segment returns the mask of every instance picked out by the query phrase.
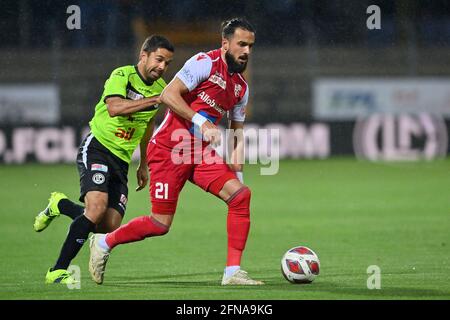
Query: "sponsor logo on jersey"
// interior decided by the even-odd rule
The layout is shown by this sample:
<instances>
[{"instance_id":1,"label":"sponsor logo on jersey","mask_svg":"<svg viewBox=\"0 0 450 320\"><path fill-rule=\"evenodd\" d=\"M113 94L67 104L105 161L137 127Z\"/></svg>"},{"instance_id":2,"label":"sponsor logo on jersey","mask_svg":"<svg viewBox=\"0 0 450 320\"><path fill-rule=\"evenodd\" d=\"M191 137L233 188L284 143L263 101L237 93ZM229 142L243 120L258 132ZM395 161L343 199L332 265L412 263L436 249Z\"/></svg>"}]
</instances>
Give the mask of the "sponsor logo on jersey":
<instances>
[{"instance_id":1,"label":"sponsor logo on jersey","mask_svg":"<svg viewBox=\"0 0 450 320\"><path fill-rule=\"evenodd\" d=\"M188 69L184 68L182 70L181 68L181 73L189 83L195 82L194 81L194 77L190 71Z\"/></svg>"},{"instance_id":2,"label":"sponsor logo on jersey","mask_svg":"<svg viewBox=\"0 0 450 320\"><path fill-rule=\"evenodd\" d=\"M224 80L222 75L218 72L214 73L216 74L210 76L208 80L213 83L217 84L218 85L224 90L226 89L226 81Z\"/></svg>"},{"instance_id":3,"label":"sponsor logo on jersey","mask_svg":"<svg viewBox=\"0 0 450 320\"><path fill-rule=\"evenodd\" d=\"M135 92L131 90L127 90L127 98L131 99L132 100L139 100L144 98L145 97L141 94Z\"/></svg>"},{"instance_id":4,"label":"sponsor logo on jersey","mask_svg":"<svg viewBox=\"0 0 450 320\"><path fill-rule=\"evenodd\" d=\"M235 97L239 97L241 90L242 90L242 86L239 84L235 84L234 92L235 96Z\"/></svg>"},{"instance_id":5,"label":"sponsor logo on jersey","mask_svg":"<svg viewBox=\"0 0 450 320\"><path fill-rule=\"evenodd\" d=\"M210 98L210 96L203 91L198 94L198 97L207 104L213 108L221 114L222 116L225 115L226 111L218 105L216 104L215 100Z\"/></svg>"},{"instance_id":6,"label":"sponsor logo on jersey","mask_svg":"<svg viewBox=\"0 0 450 320\"><path fill-rule=\"evenodd\" d=\"M104 183L105 181L105 176L101 173L95 173L92 178L92 180L95 184L99 185Z\"/></svg>"},{"instance_id":7,"label":"sponsor logo on jersey","mask_svg":"<svg viewBox=\"0 0 450 320\"><path fill-rule=\"evenodd\" d=\"M101 164L92 164L91 167L91 171L97 171L108 172L108 166Z\"/></svg>"},{"instance_id":8,"label":"sponsor logo on jersey","mask_svg":"<svg viewBox=\"0 0 450 320\"><path fill-rule=\"evenodd\" d=\"M127 141L130 141L132 138L136 130L135 128L128 128L128 130L123 129L121 128L117 128L117 132L115 134L116 137L123 139Z\"/></svg>"},{"instance_id":9,"label":"sponsor logo on jersey","mask_svg":"<svg viewBox=\"0 0 450 320\"><path fill-rule=\"evenodd\" d=\"M118 70L118 71L113 74L115 75L122 76L123 78L124 74L122 70Z\"/></svg>"}]
</instances>

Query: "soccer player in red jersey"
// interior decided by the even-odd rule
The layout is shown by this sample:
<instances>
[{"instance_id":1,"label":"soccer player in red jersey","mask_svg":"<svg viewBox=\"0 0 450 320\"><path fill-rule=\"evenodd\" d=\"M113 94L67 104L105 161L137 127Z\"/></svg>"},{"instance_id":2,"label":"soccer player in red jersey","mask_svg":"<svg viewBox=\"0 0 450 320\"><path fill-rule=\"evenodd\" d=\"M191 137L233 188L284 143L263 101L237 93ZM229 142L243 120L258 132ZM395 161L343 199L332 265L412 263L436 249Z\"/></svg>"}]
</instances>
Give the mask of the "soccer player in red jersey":
<instances>
[{"instance_id":1,"label":"soccer player in red jersey","mask_svg":"<svg viewBox=\"0 0 450 320\"><path fill-rule=\"evenodd\" d=\"M243 160L243 145L242 132L248 95L248 85L241 73L245 71L255 40L255 30L245 19L236 18L223 22L222 27L222 47L206 53L198 53L189 59L162 93L160 98L169 108L163 121L150 140L147 150L148 167L151 173L150 190L152 206L152 215L135 218L115 231L105 235L97 234L91 238L89 270L94 281L102 284L107 260L112 249L117 245L142 240L148 237L161 236L168 232L174 217L179 194L187 180L225 201L228 206L227 226L228 246L226 266L222 280L222 285L260 285L264 282L251 279L240 267L242 254L247 241L250 225L250 189L243 184L242 168ZM228 113L229 128L235 130L237 137L237 144L233 139L230 164L226 164L210 145L216 146L222 141L217 125L223 116Z\"/></svg>"}]
</instances>

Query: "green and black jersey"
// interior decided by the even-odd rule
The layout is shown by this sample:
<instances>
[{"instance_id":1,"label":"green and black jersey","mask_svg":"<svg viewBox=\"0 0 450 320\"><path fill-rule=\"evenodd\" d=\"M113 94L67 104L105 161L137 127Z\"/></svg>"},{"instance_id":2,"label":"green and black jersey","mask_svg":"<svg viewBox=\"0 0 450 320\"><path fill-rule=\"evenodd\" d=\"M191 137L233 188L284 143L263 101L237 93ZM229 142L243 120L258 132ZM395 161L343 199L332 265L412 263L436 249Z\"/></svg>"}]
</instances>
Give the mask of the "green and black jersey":
<instances>
[{"instance_id":1,"label":"green and black jersey","mask_svg":"<svg viewBox=\"0 0 450 320\"><path fill-rule=\"evenodd\" d=\"M151 106L144 110L125 116L110 117L105 100L109 97L115 96L133 100L160 95L166 85L165 81L161 78L151 83L147 82L139 72L136 66L129 65L115 69L105 84L102 96L95 108L95 114L89 124L92 132L96 139L113 153L121 159L129 163L133 153L145 133L149 121L154 117L158 110L158 105Z\"/></svg>"}]
</instances>

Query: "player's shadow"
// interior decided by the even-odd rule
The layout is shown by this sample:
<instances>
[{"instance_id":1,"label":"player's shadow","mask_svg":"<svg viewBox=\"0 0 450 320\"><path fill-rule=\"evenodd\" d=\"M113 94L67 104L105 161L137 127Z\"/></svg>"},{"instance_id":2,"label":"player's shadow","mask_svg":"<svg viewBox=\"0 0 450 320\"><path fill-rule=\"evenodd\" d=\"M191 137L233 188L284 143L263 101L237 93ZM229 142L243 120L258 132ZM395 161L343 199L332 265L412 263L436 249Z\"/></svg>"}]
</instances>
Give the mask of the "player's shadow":
<instances>
[{"instance_id":1,"label":"player's shadow","mask_svg":"<svg viewBox=\"0 0 450 320\"><path fill-rule=\"evenodd\" d=\"M217 286L220 282L220 278L221 274L217 272L205 272L203 273L191 273L181 274L159 275L144 275L140 277L134 276L123 276L117 277L111 276L104 284L105 286L128 287L137 287L153 285L165 285L174 287L199 286ZM214 281L208 280L197 280L186 281L186 278L198 277L196 276L206 277L210 278L215 277L218 279Z\"/></svg>"},{"instance_id":2,"label":"player's shadow","mask_svg":"<svg viewBox=\"0 0 450 320\"><path fill-rule=\"evenodd\" d=\"M343 287L342 285L328 281L317 281L313 283L300 285L287 283L281 283L275 277L270 279L266 279L266 283L265 287L275 288L287 291L302 291L303 293L312 292L318 292L331 293L340 296L344 299L348 296L360 296L364 299L406 299L425 298L450 299L450 291L432 289L416 288L386 287L382 287L379 289L373 289L371 290L366 287Z\"/></svg>"},{"instance_id":3,"label":"player's shadow","mask_svg":"<svg viewBox=\"0 0 450 320\"><path fill-rule=\"evenodd\" d=\"M418 288L386 287L370 290L366 286L356 287L346 287L339 283L322 279L309 284L300 285L288 283L280 276L268 277L264 277L265 285L263 286L241 287L237 286L227 287L227 290L258 290L277 289L286 292L297 292L302 293L302 298L307 298L307 292L316 292L331 293L346 299L346 297L359 296L363 299L392 299L425 298L450 299L450 291L441 290ZM217 272L205 272L201 273L192 273L157 275L152 275L144 274L141 276L109 276L103 285L114 287L147 287L153 285L170 287L174 288L199 287L216 287L220 286L221 274ZM195 277L206 278L205 280L199 279Z\"/></svg>"},{"instance_id":4,"label":"player's shadow","mask_svg":"<svg viewBox=\"0 0 450 320\"><path fill-rule=\"evenodd\" d=\"M417 298L427 298L450 299L450 292L448 291L431 289L415 288L389 287L382 287L379 289L374 289L370 290L367 288L352 288L340 287L336 285L332 286L328 283L324 283L323 285L318 285L315 289L315 291L319 291L328 292L340 295L360 295L366 297L370 297L382 299Z\"/></svg>"}]
</instances>

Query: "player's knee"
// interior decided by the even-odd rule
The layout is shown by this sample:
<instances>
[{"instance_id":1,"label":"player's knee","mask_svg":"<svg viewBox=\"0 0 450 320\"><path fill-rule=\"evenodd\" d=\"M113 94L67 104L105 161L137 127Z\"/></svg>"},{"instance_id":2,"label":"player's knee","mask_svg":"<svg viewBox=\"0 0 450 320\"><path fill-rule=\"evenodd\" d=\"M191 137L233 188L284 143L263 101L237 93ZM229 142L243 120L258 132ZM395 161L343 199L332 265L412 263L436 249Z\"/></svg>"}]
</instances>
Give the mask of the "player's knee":
<instances>
[{"instance_id":1,"label":"player's knee","mask_svg":"<svg viewBox=\"0 0 450 320\"><path fill-rule=\"evenodd\" d=\"M238 190L226 201L228 205L230 213L233 213L243 215L248 215L250 214L250 210L251 190L246 186L244 186Z\"/></svg>"},{"instance_id":2,"label":"player's knee","mask_svg":"<svg viewBox=\"0 0 450 320\"><path fill-rule=\"evenodd\" d=\"M232 194L226 202L227 202L228 206L239 206L249 204L251 199L251 191L247 186L243 185L242 187Z\"/></svg>"},{"instance_id":3,"label":"player's knee","mask_svg":"<svg viewBox=\"0 0 450 320\"><path fill-rule=\"evenodd\" d=\"M95 205L86 206L85 212L85 216L89 218L95 225L99 224L102 220L106 212L108 206L99 204L93 204Z\"/></svg>"},{"instance_id":4,"label":"player's knee","mask_svg":"<svg viewBox=\"0 0 450 320\"><path fill-rule=\"evenodd\" d=\"M157 234L158 236L162 236L167 234L170 230L170 227L169 226L165 226L165 228L161 228Z\"/></svg>"},{"instance_id":5,"label":"player's knee","mask_svg":"<svg viewBox=\"0 0 450 320\"><path fill-rule=\"evenodd\" d=\"M145 237L149 237L160 236L164 235L168 233L170 229L170 223L156 219L154 215L150 216L145 216L144 218L146 221L147 228L145 233Z\"/></svg>"},{"instance_id":6,"label":"player's knee","mask_svg":"<svg viewBox=\"0 0 450 320\"><path fill-rule=\"evenodd\" d=\"M106 213L107 209L107 204L105 203L89 203L91 204L87 204L85 210L86 212L96 216L99 215L103 215Z\"/></svg>"},{"instance_id":7,"label":"player's knee","mask_svg":"<svg viewBox=\"0 0 450 320\"><path fill-rule=\"evenodd\" d=\"M99 192L96 191L92 192L88 192L85 197L85 211L86 215L90 217L95 219L100 218L104 216L108 208L108 198L106 194L102 192Z\"/></svg>"},{"instance_id":8,"label":"player's knee","mask_svg":"<svg viewBox=\"0 0 450 320\"><path fill-rule=\"evenodd\" d=\"M168 227L166 228L160 228L156 229L154 228L150 230L149 230L141 237L141 241L142 240L146 238L149 238L154 237L166 235L169 232L170 228Z\"/></svg>"}]
</instances>

